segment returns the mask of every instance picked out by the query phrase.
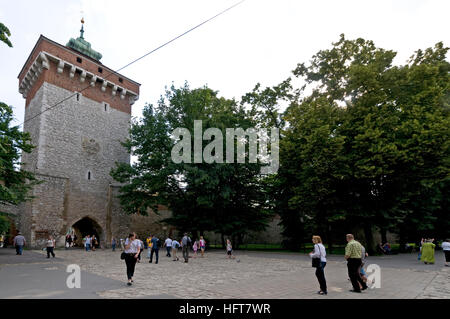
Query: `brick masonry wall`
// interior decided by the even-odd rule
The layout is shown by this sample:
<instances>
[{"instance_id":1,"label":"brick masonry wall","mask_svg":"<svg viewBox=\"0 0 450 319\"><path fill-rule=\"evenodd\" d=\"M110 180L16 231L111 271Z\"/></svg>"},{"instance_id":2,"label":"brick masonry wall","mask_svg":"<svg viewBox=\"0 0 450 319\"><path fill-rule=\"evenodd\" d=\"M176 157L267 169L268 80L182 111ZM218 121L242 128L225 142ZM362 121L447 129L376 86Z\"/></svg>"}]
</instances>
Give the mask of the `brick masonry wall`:
<instances>
[{"instance_id":1,"label":"brick masonry wall","mask_svg":"<svg viewBox=\"0 0 450 319\"><path fill-rule=\"evenodd\" d=\"M70 68L65 67L62 73L57 73L57 63L53 61L49 61L50 69L44 69L34 85L28 94L26 100L26 106L27 108L40 88L45 82L53 84L61 88L68 90L70 92L62 98L66 98L76 92L82 92L81 94L86 97L97 102L103 102L108 103L110 107L126 113L131 114L131 107L128 98L121 99L119 93L113 96L111 87L106 88L105 92L101 91L101 83L96 82L94 87L89 86L89 79L87 79L83 82L80 82L80 74L75 73L74 77L70 79Z\"/></svg>"},{"instance_id":2,"label":"brick masonry wall","mask_svg":"<svg viewBox=\"0 0 450 319\"><path fill-rule=\"evenodd\" d=\"M113 71L99 62L87 57L80 53L41 36L38 40L34 48L21 71L18 77L20 83L35 60L38 55L43 51L47 52L61 59L80 67L93 74L103 78L105 77ZM60 83L51 82L47 77L51 74L57 74L55 65L51 65L49 70L43 70L44 76L41 75L39 79L41 82L35 84L32 90L28 95L26 105L33 99L35 92L39 89L41 84L45 81L50 82L70 90L71 89L64 85L66 80L64 77ZM106 80L139 94L139 84L119 74L112 74ZM77 62L77 57L82 59L81 63ZM100 73L98 69L100 66L104 70ZM119 77L122 77L123 82L119 82ZM100 89L95 90L91 90L93 93ZM86 85L89 83L85 82L82 84Z\"/></svg>"}]
</instances>

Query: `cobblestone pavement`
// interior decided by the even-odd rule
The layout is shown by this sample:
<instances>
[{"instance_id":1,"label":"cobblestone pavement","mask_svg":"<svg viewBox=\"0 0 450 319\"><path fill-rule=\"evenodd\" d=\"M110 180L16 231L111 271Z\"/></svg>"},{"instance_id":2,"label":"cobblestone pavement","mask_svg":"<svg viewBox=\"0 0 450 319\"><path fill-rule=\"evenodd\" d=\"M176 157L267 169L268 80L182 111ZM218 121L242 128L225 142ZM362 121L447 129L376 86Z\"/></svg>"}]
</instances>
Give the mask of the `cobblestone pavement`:
<instances>
[{"instance_id":1,"label":"cobblestone pavement","mask_svg":"<svg viewBox=\"0 0 450 319\"><path fill-rule=\"evenodd\" d=\"M158 298L158 296L195 299L202 298L285 298L289 299L306 298L359 298L363 299L384 298L394 299L413 298L450 298L450 267L444 267L442 253L436 253L437 265L425 265L417 261L416 255L412 254L378 257L370 257L368 264L378 264L381 268L381 288L369 289L360 294L350 293L351 285L348 280L346 264L342 256L329 256L325 271L329 292L327 296L317 296L318 284L309 257L301 254L238 252L236 259L229 259L221 252L215 251L207 253L205 258L190 258L189 263L182 262L182 257L177 263L165 256L165 251L161 250L159 264L150 264L146 257L148 251L143 252L142 261L136 267L133 287L126 286L126 269L124 261L120 260L120 251L98 250L94 252L86 252L82 250L59 250L56 255L67 263L77 263L84 271L121 282L113 289L96 292L101 298Z\"/></svg>"}]
</instances>

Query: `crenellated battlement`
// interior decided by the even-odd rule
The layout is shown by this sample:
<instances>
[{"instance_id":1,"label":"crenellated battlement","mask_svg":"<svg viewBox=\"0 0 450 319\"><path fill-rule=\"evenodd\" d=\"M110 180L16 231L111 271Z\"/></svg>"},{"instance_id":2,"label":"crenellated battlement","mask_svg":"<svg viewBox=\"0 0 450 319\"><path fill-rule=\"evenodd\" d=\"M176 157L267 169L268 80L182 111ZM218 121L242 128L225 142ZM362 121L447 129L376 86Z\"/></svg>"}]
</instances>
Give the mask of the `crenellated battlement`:
<instances>
[{"instance_id":1,"label":"crenellated battlement","mask_svg":"<svg viewBox=\"0 0 450 319\"><path fill-rule=\"evenodd\" d=\"M53 41L46 38L42 36L42 34L19 75L19 91L27 101L26 107L43 82L48 82L69 90L75 92L83 92L82 94L98 102L107 102L112 107L131 114L131 106L139 97L139 88L140 84L121 75L106 67L98 61L82 54L69 47L63 46Z\"/></svg>"}]
</instances>

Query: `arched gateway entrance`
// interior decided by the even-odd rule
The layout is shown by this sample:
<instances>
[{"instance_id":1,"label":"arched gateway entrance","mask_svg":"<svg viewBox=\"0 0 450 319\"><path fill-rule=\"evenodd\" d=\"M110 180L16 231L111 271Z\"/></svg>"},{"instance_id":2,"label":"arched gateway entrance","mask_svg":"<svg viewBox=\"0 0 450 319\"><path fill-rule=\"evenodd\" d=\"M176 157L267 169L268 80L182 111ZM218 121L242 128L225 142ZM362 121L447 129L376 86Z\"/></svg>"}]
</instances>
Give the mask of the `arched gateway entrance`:
<instances>
[{"instance_id":1,"label":"arched gateway entrance","mask_svg":"<svg viewBox=\"0 0 450 319\"><path fill-rule=\"evenodd\" d=\"M81 246L84 244L83 243L82 239L88 235L95 235L98 241L99 246L101 244L100 242L102 239L103 232L101 227L96 221L91 218L86 216L78 221L72 225L72 227L77 238L75 242L77 246Z\"/></svg>"}]
</instances>

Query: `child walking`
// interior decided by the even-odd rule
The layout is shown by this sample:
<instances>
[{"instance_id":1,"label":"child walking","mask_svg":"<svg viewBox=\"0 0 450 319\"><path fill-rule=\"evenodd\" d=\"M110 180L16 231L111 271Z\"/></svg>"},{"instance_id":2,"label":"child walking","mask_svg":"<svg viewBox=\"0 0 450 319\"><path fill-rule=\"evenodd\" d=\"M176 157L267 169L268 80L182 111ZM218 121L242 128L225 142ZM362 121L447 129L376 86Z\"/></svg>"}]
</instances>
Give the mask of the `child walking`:
<instances>
[{"instance_id":1,"label":"child walking","mask_svg":"<svg viewBox=\"0 0 450 319\"><path fill-rule=\"evenodd\" d=\"M203 237L204 236L200 236L199 247L200 245L201 253L201 257L204 257L204 254L206 246L206 242Z\"/></svg>"},{"instance_id":2,"label":"child walking","mask_svg":"<svg viewBox=\"0 0 450 319\"><path fill-rule=\"evenodd\" d=\"M232 245L230 240L228 238L227 240L226 248L227 252L227 255L230 260L230 258L234 258L236 257L232 255Z\"/></svg>"},{"instance_id":3,"label":"child walking","mask_svg":"<svg viewBox=\"0 0 450 319\"><path fill-rule=\"evenodd\" d=\"M197 240L195 240L195 241L192 248L193 248L194 254L193 258L194 257L195 258L197 257L197 253L198 247L199 245Z\"/></svg>"}]
</instances>

